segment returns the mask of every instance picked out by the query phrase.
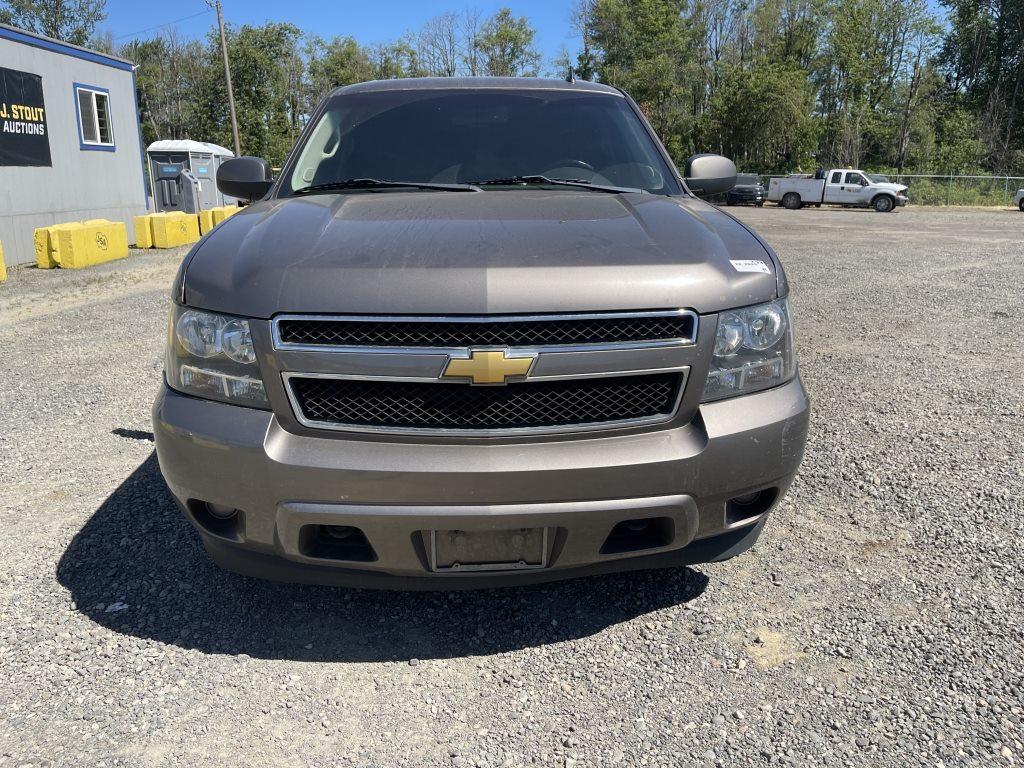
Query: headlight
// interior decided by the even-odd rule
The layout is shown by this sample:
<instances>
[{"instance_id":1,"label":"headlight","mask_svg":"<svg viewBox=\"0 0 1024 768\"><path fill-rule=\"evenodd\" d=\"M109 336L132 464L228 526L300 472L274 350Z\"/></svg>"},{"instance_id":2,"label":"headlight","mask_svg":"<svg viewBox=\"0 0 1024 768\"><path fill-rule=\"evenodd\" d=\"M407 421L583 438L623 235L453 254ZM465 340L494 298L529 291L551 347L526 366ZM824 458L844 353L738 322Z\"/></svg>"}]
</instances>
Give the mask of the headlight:
<instances>
[{"instance_id":1,"label":"headlight","mask_svg":"<svg viewBox=\"0 0 1024 768\"><path fill-rule=\"evenodd\" d=\"M256 360L249 324L247 320L174 305L171 318L166 367L167 384L175 390L198 397L257 408L268 408L269 404Z\"/></svg>"},{"instance_id":2,"label":"headlight","mask_svg":"<svg viewBox=\"0 0 1024 768\"><path fill-rule=\"evenodd\" d=\"M791 326L787 299L720 313L711 367L705 384L703 402L711 401L767 389L785 383L793 377L795 369Z\"/></svg>"}]
</instances>

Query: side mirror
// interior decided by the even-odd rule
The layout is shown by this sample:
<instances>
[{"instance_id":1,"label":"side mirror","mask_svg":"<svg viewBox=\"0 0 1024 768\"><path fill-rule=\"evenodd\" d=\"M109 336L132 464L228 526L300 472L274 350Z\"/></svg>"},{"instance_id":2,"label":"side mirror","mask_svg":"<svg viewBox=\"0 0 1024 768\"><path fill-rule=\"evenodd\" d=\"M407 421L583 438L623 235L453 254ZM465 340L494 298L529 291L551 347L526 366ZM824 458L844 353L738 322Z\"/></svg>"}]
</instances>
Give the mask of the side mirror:
<instances>
[{"instance_id":1,"label":"side mirror","mask_svg":"<svg viewBox=\"0 0 1024 768\"><path fill-rule=\"evenodd\" d=\"M250 156L243 156L224 161L217 169L216 180L218 189L226 195L249 201L257 200L265 196L273 184L272 171L268 162L264 159Z\"/></svg>"},{"instance_id":2,"label":"side mirror","mask_svg":"<svg viewBox=\"0 0 1024 768\"><path fill-rule=\"evenodd\" d=\"M717 154L699 154L691 157L686 161L684 172L685 182L690 191L701 197L707 197L726 192L736 185L737 170L735 164L729 159Z\"/></svg>"}]
</instances>

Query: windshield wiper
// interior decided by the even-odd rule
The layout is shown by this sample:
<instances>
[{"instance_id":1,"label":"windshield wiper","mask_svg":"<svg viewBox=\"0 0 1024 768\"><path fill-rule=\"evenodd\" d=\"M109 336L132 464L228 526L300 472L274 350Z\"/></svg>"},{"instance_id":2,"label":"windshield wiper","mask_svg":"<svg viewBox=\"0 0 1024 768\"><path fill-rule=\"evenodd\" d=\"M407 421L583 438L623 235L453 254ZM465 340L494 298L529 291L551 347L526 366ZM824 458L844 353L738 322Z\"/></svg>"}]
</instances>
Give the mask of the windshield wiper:
<instances>
[{"instance_id":1,"label":"windshield wiper","mask_svg":"<svg viewBox=\"0 0 1024 768\"><path fill-rule=\"evenodd\" d=\"M483 186L490 185L545 185L568 186L596 191L616 193L642 193L646 191L638 188L619 187L595 184L589 181L581 179L553 179L543 175L535 174L476 181L472 182L473 185Z\"/></svg>"},{"instance_id":2,"label":"windshield wiper","mask_svg":"<svg viewBox=\"0 0 1024 768\"><path fill-rule=\"evenodd\" d=\"M468 191L477 192L482 191L479 187L469 184L452 184L406 181L395 181L370 178L355 178L347 180L323 183L300 188L294 191L295 195L323 192L365 189L406 188L447 191Z\"/></svg>"}]
</instances>

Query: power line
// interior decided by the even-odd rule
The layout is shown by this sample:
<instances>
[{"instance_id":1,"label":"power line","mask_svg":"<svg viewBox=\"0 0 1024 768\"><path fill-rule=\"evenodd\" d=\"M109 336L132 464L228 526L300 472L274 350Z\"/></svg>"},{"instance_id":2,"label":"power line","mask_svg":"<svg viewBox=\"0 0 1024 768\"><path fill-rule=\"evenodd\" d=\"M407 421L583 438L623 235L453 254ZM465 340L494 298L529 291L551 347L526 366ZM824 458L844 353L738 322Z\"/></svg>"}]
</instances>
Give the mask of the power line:
<instances>
[{"instance_id":1,"label":"power line","mask_svg":"<svg viewBox=\"0 0 1024 768\"><path fill-rule=\"evenodd\" d=\"M115 41L131 37L155 30L167 27L210 13L214 10L209 8L185 17L172 21L156 25L131 33L111 38Z\"/></svg>"}]
</instances>

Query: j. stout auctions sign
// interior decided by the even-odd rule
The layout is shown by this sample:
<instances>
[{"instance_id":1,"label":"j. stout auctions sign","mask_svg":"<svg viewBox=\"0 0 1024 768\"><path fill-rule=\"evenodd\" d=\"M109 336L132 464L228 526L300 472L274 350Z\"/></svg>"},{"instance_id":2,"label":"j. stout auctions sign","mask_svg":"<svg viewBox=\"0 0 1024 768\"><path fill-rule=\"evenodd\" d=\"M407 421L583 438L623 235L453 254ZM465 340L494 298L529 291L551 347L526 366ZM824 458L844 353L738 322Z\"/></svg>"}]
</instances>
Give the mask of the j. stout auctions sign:
<instances>
[{"instance_id":1,"label":"j. stout auctions sign","mask_svg":"<svg viewBox=\"0 0 1024 768\"><path fill-rule=\"evenodd\" d=\"M48 139L41 76L0 67L0 166L52 166Z\"/></svg>"}]
</instances>

